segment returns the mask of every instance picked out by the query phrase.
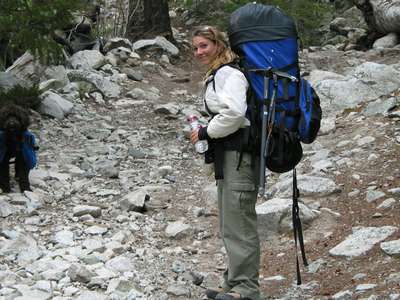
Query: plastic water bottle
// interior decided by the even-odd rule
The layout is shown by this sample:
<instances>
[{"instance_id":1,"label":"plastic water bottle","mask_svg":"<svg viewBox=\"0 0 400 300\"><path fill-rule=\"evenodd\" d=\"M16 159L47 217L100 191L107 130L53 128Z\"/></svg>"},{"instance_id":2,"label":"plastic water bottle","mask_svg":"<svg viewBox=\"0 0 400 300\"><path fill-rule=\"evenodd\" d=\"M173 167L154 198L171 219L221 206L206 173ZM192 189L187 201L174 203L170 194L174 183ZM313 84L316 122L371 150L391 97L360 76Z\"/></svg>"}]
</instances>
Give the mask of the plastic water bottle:
<instances>
[{"instance_id":1,"label":"plastic water bottle","mask_svg":"<svg viewBox=\"0 0 400 300\"><path fill-rule=\"evenodd\" d=\"M207 151L208 149L208 144L206 140L200 140L195 143L195 148L198 153L203 153ZM198 118L194 115L192 115L188 117L187 120L189 123L192 130L198 129L202 127L202 126L199 122Z\"/></svg>"}]
</instances>

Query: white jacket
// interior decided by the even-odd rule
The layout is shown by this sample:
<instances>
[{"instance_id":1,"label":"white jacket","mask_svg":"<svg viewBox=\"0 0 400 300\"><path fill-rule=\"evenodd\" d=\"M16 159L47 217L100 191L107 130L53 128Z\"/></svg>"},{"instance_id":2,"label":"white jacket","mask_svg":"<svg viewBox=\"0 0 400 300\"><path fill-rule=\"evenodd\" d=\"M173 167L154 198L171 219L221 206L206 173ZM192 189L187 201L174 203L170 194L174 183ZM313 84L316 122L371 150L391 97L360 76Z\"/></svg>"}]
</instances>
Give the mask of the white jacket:
<instances>
[{"instance_id":1,"label":"white jacket","mask_svg":"<svg viewBox=\"0 0 400 300\"><path fill-rule=\"evenodd\" d=\"M245 116L247 108L246 96L248 87L249 85L243 73L237 69L230 66L222 66L216 73L214 77L215 89L213 83L211 82L207 85L204 95L205 106L214 114L216 114L207 127L207 133L210 138L221 138L229 135L235 132L240 128L251 125Z\"/></svg>"}]
</instances>

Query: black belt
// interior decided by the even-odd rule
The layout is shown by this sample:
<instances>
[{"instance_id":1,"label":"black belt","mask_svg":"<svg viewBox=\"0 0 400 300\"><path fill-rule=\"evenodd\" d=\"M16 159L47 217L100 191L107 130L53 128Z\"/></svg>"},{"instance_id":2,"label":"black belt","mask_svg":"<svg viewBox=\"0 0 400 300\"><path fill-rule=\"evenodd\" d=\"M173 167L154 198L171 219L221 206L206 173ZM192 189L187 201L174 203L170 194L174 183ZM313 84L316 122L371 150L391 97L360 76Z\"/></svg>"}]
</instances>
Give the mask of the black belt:
<instances>
[{"instance_id":1,"label":"black belt","mask_svg":"<svg viewBox=\"0 0 400 300\"><path fill-rule=\"evenodd\" d=\"M214 163L215 180L223 179L224 151L239 151L241 154L238 167L239 167L241 161L242 153L247 151L243 146L245 138L246 132L248 132L248 128L244 129L240 129L234 133L228 136L222 138L214 139L209 140L209 148L205 155L205 163Z\"/></svg>"}]
</instances>

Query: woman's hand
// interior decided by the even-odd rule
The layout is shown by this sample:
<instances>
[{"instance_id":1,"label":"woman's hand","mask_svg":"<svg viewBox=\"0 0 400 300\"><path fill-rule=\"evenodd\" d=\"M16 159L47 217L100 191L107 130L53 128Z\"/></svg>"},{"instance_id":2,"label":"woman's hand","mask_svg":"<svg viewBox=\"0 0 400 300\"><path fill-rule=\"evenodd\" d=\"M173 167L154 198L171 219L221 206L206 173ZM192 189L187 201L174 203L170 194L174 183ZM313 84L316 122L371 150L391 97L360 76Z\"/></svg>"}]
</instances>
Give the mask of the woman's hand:
<instances>
[{"instance_id":1,"label":"woman's hand","mask_svg":"<svg viewBox=\"0 0 400 300\"><path fill-rule=\"evenodd\" d=\"M198 129L194 130L191 131L190 139L192 144L194 144L199 140L198 135Z\"/></svg>"}]
</instances>

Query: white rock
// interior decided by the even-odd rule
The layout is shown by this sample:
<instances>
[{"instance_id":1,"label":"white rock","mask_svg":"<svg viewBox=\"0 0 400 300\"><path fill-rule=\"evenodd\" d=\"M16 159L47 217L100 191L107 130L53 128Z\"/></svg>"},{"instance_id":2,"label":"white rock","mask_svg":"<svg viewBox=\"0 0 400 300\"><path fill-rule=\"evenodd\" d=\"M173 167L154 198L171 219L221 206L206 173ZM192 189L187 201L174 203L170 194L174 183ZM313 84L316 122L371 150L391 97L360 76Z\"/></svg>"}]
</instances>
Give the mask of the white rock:
<instances>
[{"instance_id":1,"label":"white rock","mask_svg":"<svg viewBox=\"0 0 400 300\"><path fill-rule=\"evenodd\" d=\"M359 256L364 255L376 244L382 241L397 231L397 227L389 226L385 226L381 227L353 227L353 233L349 236L342 242L330 250L328 253L334 256L344 256L351 259L351 258Z\"/></svg>"}]
</instances>

